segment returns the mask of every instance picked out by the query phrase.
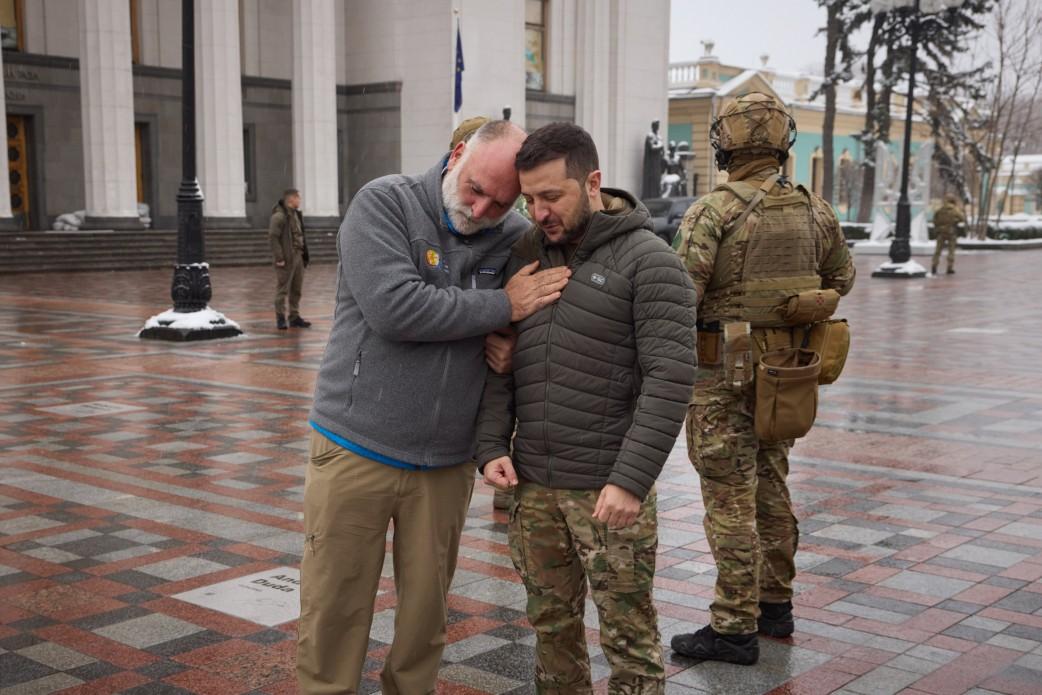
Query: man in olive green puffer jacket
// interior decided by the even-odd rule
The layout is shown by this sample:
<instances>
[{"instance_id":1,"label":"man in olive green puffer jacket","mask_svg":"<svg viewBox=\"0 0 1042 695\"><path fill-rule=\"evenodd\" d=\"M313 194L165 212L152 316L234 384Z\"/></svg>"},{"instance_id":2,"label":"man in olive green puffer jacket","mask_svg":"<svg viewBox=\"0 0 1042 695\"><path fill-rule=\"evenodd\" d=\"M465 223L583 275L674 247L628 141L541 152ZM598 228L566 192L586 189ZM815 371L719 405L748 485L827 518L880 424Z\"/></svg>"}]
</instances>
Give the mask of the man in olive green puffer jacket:
<instances>
[{"instance_id":1,"label":"man in olive green puffer jacket","mask_svg":"<svg viewBox=\"0 0 1042 695\"><path fill-rule=\"evenodd\" d=\"M488 377L478 422L478 459L488 483L501 489L515 488L509 531L512 558L528 590L528 618L537 632L537 688L539 692L590 693L592 687L582 614L587 578L600 615L601 643L612 669L611 692L664 693L664 672L656 613L651 599L657 538L654 484L684 421L695 373L694 331L696 299L693 286L678 257L655 234L647 210L627 192L602 188L596 147L588 134L576 125L558 123L531 133L516 157L522 191L536 225L515 244L507 268L507 276L537 259L544 268L567 266L574 272L558 303L518 322L512 374Z\"/></svg>"}]
</instances>

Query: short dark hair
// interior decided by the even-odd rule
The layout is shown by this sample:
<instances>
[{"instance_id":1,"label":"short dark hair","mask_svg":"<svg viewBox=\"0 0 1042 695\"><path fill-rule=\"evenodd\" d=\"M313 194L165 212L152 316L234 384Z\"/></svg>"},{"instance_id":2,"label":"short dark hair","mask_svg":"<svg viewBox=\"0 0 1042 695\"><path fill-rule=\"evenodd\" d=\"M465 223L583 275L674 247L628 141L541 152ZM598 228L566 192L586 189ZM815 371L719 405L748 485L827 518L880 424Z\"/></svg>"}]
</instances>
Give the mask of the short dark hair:
<instances>
[{"instance_id":1,"label":"short dark hair","mask_svg":"<svg viewBox=\"0 0 1042 695\"><path fill-rule=\"evenodd\" d=\"M519 171L529 171L543 164L564 157L568 177L584 182L590 173L599 169L599 159L595 143L589 133L579 126L571 123L557 122L542 127L531 133L524 142L515 159L515 168Z\"/></svg>"},{"instance_id":2,"label":"short dark hair","mask_svg":"<svg viewBox=\"0 0 1042 695\"><path fill-rule=\"evenodd\" d=\"M283 191L282 199L284 200L294 195L299 195L299 190L294 188L288 188Z\"/></svg>"}]
</instances>

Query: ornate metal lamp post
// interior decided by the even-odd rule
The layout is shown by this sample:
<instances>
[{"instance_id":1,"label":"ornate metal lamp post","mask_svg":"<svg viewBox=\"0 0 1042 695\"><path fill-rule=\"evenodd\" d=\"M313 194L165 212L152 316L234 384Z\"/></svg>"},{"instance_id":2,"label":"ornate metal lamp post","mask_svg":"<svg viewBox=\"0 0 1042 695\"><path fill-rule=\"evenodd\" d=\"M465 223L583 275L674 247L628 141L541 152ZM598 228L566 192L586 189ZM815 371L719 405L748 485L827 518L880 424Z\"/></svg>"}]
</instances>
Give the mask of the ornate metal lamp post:
<instances>
[{"instance_id":1,"label":"ornate metal lamp post","mask_svg":"<svg viewBox=\"0 0 1042 695\"><path fill-rule=\"evenodd\" d=\"M194 0L182 0L182 156L183 176L177 195L178 238L177 257L171 291L174 308L149 319L139 334L140 338L176 341L196 341L237 336L242 333L239 326L207 306L212 294L208 265L205 261L205 248L203 222L203 195L196 174L194 13Z\"/></svg>"},{"instance_id":2,"label":"ornate metal lamp post","mask_svg":"<svg viewBox=\"0 0 1042 695\"><path fill-rule=\"evenodd\" d=\"M900 194L896 210L895 232L889 251L890 262L882 265L873 272L872 277L897 278L921 278L926 276L926 269L911 258L911 247L910 243L912 216L909 195L909 180L914 96L921 14L940 12L950 6L958 6L964 0L873 0L872 8L875 13L885 12L903 7L913 7L913 19L910 25L911 45L906 110L904 128Z\"/></svg>"},{"instance_id":3,"label":"ornate metal lamp post","mask_svg":"<svg viewBox=\"0 0 1042 695\"><path fill-rule=\"evenodd\" d=\"M913 4L915 16L911 24L911 48L906 109L904 129L900 195L897 205L895 231L889 252L890 262L882 265L871 275L875 277L900 278L920 278L926 276L926 269L911 259L910 235L911 229L911 207L908 195L911 139L915 78L917 58L920 0L913 0L914 3L896 1L875 3L874 9L881 5L887 4L889 9Z\"/></svg>"}]
</instances>

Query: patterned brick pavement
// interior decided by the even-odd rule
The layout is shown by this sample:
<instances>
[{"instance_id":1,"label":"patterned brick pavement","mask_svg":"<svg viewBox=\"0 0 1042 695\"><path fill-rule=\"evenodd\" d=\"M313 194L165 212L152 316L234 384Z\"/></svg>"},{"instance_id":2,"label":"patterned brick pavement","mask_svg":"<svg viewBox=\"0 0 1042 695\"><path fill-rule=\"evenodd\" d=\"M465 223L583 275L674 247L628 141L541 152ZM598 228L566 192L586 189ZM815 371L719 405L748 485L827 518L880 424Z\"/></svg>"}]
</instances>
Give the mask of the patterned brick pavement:
<instances>
[{"instance_id":1,"label":"patterned brick pavement","mask_svg":"<svg viewBox=\"0 0 1042 695\"><path fill-rule=\"evenodd\" d=\"M269 307L271 273L262 268L215 269L216 307L245 326L246 338L190 347L139 342L133 334L148 315L166 307L167 272L0 277L0 693L293 693L294 622L276 624L206 608L190 599L225 581L241 588L259 573L290 585L299 556L306 409L329 322L335 269L313 267L305 284L305 315L317 321L312 331L275 332ZM796 635L788 641L764 640L762 662L751 669L668 657L669 693L1042 693L1042 322L1037 304L1039 252L963 255L956 277L917 282L871 280L868 272L879 259L859 259L860 283L842 308L854 326L855 346L845 377L824 391L819 426L795 449L792 482L802 529ZM477 486L451 599L451 622L439 693L530 693L534 639L523 614L524 594L508 558L504 515L492 512L489 491ZM705 623L715 572L701 526L702 509L695 476L678 446L659 484L661 538L656 593L664 639ZM364 690L372 693L391 638L395 603L389 566L381 585ZM588 636L601 691L608 668L597 646L596 613L588 605Z\"/></svg>"}]
</instances>

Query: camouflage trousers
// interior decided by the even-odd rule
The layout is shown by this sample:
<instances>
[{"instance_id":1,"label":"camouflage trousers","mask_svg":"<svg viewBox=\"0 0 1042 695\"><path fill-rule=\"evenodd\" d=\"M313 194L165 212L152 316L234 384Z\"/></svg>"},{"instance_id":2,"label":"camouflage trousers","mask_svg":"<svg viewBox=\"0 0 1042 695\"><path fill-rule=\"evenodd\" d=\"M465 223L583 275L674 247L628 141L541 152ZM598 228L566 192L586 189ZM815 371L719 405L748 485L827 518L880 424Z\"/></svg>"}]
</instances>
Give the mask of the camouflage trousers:
<instances>
[{"instance_id":1,"label":"camouflage trousers","mask_svg":"<svg viewBox=\"0 0 1042 695\"><path fill-rule=\"evenodd\" d=\"M657 545L656 493L649 493L633 525L615 531L592 517L599 490L557 490L522 481L516 490L510 514L509 539L513 561L528 592L527 615L537 635L536 687L539 694L582 695L593 693L583 618L588 581L600 617L600 643L612 670L607 693L621 695L662 695L665 685L661 642L652 595Z\"/></svg>"},{"instance_id":2,"label":"camouflage trousers","mask_svg":"<svg viewBox=\"0 0 1042 695\"><path fill-rule=\"evenodd\" d=\"M798 543L798 529L786 480L789 468L788 454L793 442L767 443L758 440L754 430L754 386L750 385L740 392L733 391L722 381L720 368L699 368L686 424L689 457L700 476L705 512L704 527L717 567L715 598L711 606L711 625L722 634L748 634L757 632L758 601L781 602L791 600L795 569L794 558Z\"/></svg>"}]
</instances>

